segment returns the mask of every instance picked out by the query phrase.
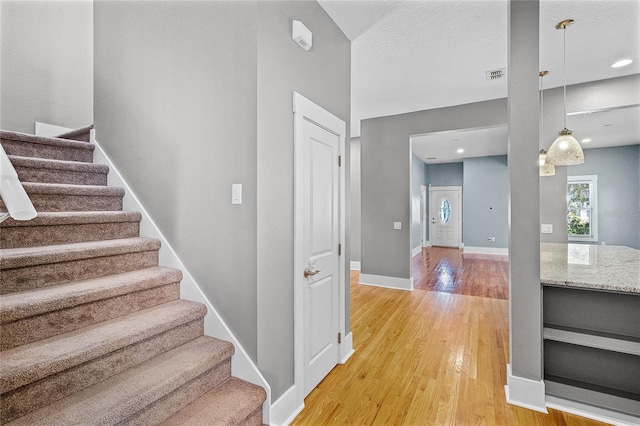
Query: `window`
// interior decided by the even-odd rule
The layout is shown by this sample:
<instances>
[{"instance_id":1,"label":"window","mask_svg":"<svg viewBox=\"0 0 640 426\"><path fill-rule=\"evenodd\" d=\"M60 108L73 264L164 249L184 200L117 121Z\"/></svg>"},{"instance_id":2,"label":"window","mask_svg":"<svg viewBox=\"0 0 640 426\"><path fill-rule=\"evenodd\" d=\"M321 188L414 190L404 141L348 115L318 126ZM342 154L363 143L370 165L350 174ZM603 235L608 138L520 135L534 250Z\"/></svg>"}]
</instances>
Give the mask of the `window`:
<instances>
[{"instance_id":1,"label":"window","mask_svg":"<svg viewBox=\"0 0 640 426\"><path fill-rule=\"evenodd\" d=\"M442 200L439 210L440 219L443 224L447 224L449 220L451 212L450 205L449 201L446 198Z\"/></svg>"},{"instance_id":2,"label":"window","mask_svg":"<svg viewBox=\"0 0 640 426\"><path fill-rule=\"evenodd\" d=\"M597 212L597 175L589 175L587 176L568 176L567 181L567 227L569 241L598 241Z\"/></svg>"}]
</instances>

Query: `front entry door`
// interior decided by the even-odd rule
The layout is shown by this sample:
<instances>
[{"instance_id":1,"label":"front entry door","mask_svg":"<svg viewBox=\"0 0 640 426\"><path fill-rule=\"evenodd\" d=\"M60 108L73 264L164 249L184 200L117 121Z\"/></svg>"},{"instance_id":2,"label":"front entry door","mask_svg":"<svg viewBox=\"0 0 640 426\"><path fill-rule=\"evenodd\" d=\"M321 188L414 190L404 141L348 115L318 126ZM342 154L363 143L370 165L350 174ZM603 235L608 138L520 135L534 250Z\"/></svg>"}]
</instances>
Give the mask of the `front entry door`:
<instances>
[{"instance_id":1,"label":"front entry door","mask_svg":"<svg viewBox=\"0 0 640 426\"><path fill-rule=\"evenodd\" d=\"M305 270L298 272L304 275L303 286L304 312L304 396L308 395L318 384L339 362L338 334L339 330L339 255L340 229L339 212L340 204L339 167L340 141L339 136L311 121L305 118L303 125L304 199L303 216L304 220L303 239L303 259Z\"/></svg>"},{"instance_id":2,"label":"front entry door","mask_svg":"<svg viewBox=\"0 0 640 426\"><path fill-rule=\"evenodd\" d=\"M430 187L429 207L430 215L430 240L432 246L455 247L460 247L461 229L461 187Z\"/></svg>"}]
</instances>

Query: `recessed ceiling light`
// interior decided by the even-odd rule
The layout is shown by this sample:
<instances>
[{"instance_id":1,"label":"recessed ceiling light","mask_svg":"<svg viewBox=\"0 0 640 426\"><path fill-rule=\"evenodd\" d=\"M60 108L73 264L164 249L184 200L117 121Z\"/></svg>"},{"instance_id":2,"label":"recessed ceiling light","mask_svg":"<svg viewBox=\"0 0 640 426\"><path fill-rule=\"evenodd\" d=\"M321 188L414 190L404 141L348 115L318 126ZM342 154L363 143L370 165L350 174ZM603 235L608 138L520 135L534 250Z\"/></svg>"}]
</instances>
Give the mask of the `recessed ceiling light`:
<instances>
[{"instance_id":1,"label":"recessed ceiling light","mask_svg":"<svg viewBox=\"0 0 640 426\"><path fill-rule=\"evenodd\" d=\"M592 141L592 139L588 138L584 138L586 139L582 139L581 142L584 143L588 143Z\"/></svg>"},{"instance_id":2,"label":"recessed ceiling light","mask_svg":"<svg viewBox=\"0 0 640 426\"><path fill-rule=\"evenodd\" d=\"M457 153L464 153L464 149L463 148L459 148L458 150L457 148Z\"/></svg>"},{"instance_id":3,"label":"recessed ceiling light","mask_svg":"<svg viewBox=\"0 0 640 426\"><path fill-rule=\"evenodd\" d=\"M634 61L631 59L623 59L621 60L620 60L611 65L612 68L616 68L623 67L632 63Z\"/></svg>"}]
</instances>

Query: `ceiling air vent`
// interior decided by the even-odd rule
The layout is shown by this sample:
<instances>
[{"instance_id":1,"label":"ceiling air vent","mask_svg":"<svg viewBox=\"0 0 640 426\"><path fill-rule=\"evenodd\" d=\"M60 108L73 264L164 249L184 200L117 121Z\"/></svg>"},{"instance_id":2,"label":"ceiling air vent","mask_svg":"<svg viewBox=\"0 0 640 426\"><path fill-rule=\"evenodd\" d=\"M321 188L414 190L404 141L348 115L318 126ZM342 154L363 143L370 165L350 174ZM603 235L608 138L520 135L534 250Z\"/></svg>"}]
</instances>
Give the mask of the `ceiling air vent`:
<instances>
[{"instance_id":1,"label":"ceiling air vent","mask_svg":"<svg viewBox=\"0 0 640 426\"><path fill-rule=\"evenodd\" d=\"M503 69L491 70L486 72L486 77L488 81L495 80L499 79L505 76L506 72L506 68L501 68Z\"/></svg>"},{"instance_id":2,"label":"ceiling air vent","mask_svg":"<svg viewBox=\"0 0 640 426\"><path fill-rule=\"evenodd\" d=\"M437 157L427 157L426 160L437 160Z\"/></svg>"}]
</instances>

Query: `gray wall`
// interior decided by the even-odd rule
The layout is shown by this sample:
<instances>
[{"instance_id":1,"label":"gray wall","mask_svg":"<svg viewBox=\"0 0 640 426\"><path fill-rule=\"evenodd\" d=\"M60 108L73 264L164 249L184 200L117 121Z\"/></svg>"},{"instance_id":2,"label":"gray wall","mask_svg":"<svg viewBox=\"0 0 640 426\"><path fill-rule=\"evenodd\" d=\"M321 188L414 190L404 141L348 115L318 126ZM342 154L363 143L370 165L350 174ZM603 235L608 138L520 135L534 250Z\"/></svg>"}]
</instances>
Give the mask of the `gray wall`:
<instances>
[{"instance_id":1,"label":"gray wall","mask_svg":"<svg viewBox=\"0 0 640 426\"><path fill-rule=\"evenodd\" d=\"M492 156L489 157L468 158L464 160L463 209L463 240L465 247L475 247L508 248L508 169L506 156ZM495 237L495 242L488 241L489 237Z\"/></svg>"},{"instance_id":2,"label":"gray wall","mask_svg":"<svg viewBox=\"0 0 640 426\"><path fill-rule=\"evenodd\" d=\"M93 23L93 1L8 1L2 0L0 4L1 75L0 128L34 134L34 122L38 121L65 127L76 128L93 123Z\"/></svg>"},{"instance_id":3,"label":"gray wall","mask_svg":"<svg viewBox=\"0 0 640 426\"><path fill-rule=\"evenodd\" d=\"M95 2L96 138L103 145L206 294L219 311L271 385L274 401L293 384L293 132L292 91L297 91L349 123L350 119L350 43L317 2ZM291 40L291 19L302 20L314 34L314 47L306 53ZM243 205L231 205L231 183L243 183ZM347 145L346 172L348 177L349 149Z\"/></svg>"},{"instance_id":4,"label":"gray wall","mask_svg":"<svg viewBox=\"0 0 640 426\"><path fill-rule=\"evenodd\" d=\"M253 359L257 358L256 232L257 188L256 158L257 122L256 99L257 95L256 10L252 3L210 2L117 2L101 1L94 4L95 106L96 137L122 173L194 277ZM231 205L231 183L243 183L243 205Z\"/></svg>"},{"instance_id":5,"label":"gray wall","mask_svg":"<svg viewBox=\"0 0 640 426\"><path fill-rule=\"evenodd\" d=\"M258 164L257 270L258 322L258 365L271 386L274 400L290 387L294 381L293 356L293 256L293 132L292 91L296 91L345 121L350 123L350 43L317 2L287 2L259 2L258 13ZM291 19L301 20L313 32L313 47L307 53L291 40ZM346 293L346 330L349 330L349 287L347 278ZM346 155L343 164L349 177L349 146L345 146ZM347 233L345 256L349 258ZM349 216L349 199L347 198L347 219Z\"/></svg>"},{"instance_id":6,"label":"gray wall","mask_svg":"<svg viewBox=\"0 0 640 426\"><path fill-rule=\"evenodd\" d=\"M421 237L420 233L421 229L420 206L421 190L421 185L427 186L425 168L426 170L426 164L418 157L412 154L411 165L411 200L412 198L411 205L411 249L421 246Z\"/></svg>"},{"instance_id":7,"label":"gray wall","mask_svg":"<svg viewBox=\"0 0 640 426\"><path fill-rule=\"evenodd\" d=\"M545 242L568 243L567 226L567 202L566 198L567 194L567 170L573 167L559 166L555 168L555 175L551 176L543 176L539 178L540 186L540 220L541 224L551 224L554 231L550 234L540 234L540 241Z\"/></svg>"},{"instance_id":8,"label":"gray wall","mask_svg":"<svg viewBox=\"0 0 640 426\"><path fill-rule=\"evenodd\" d=\"M368 274L410 279L410 227L404 226L402 230L393 230L393 221L409 222L411 215L411 201L410 178L411 156L409 139L411 135L431 132L499 125L506 123L507 117L507 107L506 98L483 102L364 120L361 124L362 241L362 272Z\"/></svg>"},{"instance_id":9,"label":"gray wall","mask_svg":"<svg viewBox=\"0 0 640 426\"><path fill-rule=\"evenodd\" d=\"M612 245L622 245L634 248L640 249L640 212L638 208L640 201L640 168L638 164L640 153L640 145L633 145L608 148L590 149L584 149L585 159L585 164L567 167L568 176L589 175L598 175L597 187L598 219L598 243L604 243Z\"/></svg>"},{"instance_id":10,"label":"gray wall","mask_svg":"<svg viewBox=\"0 0 640 426\"><path fill-rule=\"evenodd\" d=\"M350 231L351 235L350 242L350 260L360 262L361 258L361 187L360 165L361 163L360 152L360 138L351 138L351 155L350 192L351 198Z\"/></svg>"}]
</instances>

